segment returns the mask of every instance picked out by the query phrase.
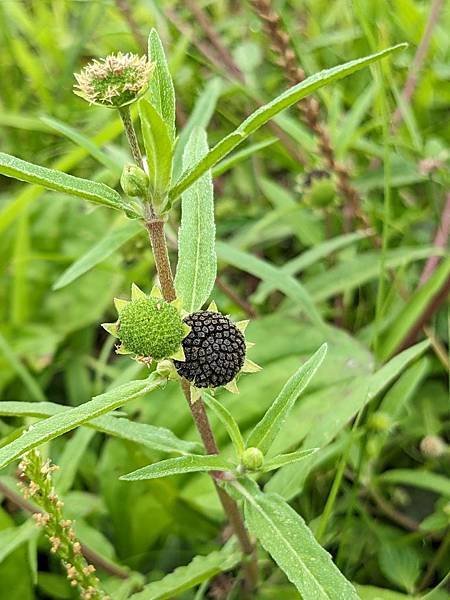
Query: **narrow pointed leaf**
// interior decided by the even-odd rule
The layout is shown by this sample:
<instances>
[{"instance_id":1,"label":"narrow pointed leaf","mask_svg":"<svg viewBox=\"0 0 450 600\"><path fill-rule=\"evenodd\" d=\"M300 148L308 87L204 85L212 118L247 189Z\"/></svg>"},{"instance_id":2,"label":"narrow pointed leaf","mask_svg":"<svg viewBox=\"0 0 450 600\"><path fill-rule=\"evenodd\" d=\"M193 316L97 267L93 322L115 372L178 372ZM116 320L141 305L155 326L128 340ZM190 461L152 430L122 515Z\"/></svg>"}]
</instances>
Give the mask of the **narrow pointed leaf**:
<instances>
[{"instance_id":1,"label":"narrow pointed leaf","mask_svg":"<svg viewBox=\"0 0 450 600\"><path fill-rule=\"evenodd\" d=\"M26 452L79 426L106 413L116 409L131 400L142 396L152 391L162 385L165 382L153 373L149 378L124 384L113 390L95 397L90 401L68 410L54 415L31 426L18 438L0 449L0 470Z\"/></svg>"},{"instance_id":2,"label":"narrow pointed leaf","mask_svg":"<svg viewBox=\"0 0 450 600\"><path fill-rule=\"evenodd\" d=\"M270 284L272 287L281 291L298 305L303 308L305 314L315 323L322 328L324 324L323 320L312 299L308 292L302 284L287 273L282 270L259 258L236 248L224 242L218 241L216 247L218 258L235 267L251 274Z\"/></svg>"},{"instance_id":3,"label":"narrow pointed leaf","mask_svg":"<svg viewBox=\"0 0 450 600\"><path fill-rule=\"evenodd\" d=\"M148 448L164 452L171 452L181 454L185 454L199 451L200 445L195 442L180 440L170 429L132 421L126 418L110 415L104 415L84 423L82 425L116 437L139 444ZM0 403L0 415L4 416L31 417L46 418L72 410L68 407L50 402L5 401Z\"/></svg>"},{"instance_id":4,"label":"narrow pointed leaf","mask_svg":"<svg viewBox=\"0 0 450 600\"><path fill-rule=\"evenodd\" d=\"M212 578L219 573L227 571L236 566L241 561L241 554L234 547L233 545L228 544L219 551L213 552L206 556L196 556L190 563L185 566L179 567L167 575L162 580L152 582L147 585L139 592L131 596L130 600L168 600L179 596L184 592Z\"/></svg>"},{"instance_id":5,"label":"narrow pointed leaf","mask_svg":"<svg viewBox=\"0 0 450 600\"><path fill-rule=\"evenodd\" d=\"M221 471L228 471L231 467L230 463L226 460L217 455L188 455L165 460L152 464L120 477L120 479L129 481L153 479L180 474L196 472Z\"/></svg>"},{"instance_id":6,"label":"narrow pointed leaf","mask_svg":"<svg viewBox=\"0 0 450 600\"><path fill-rule=\"evenodd\" d=\"M237 456L240 457L246 448L238 425L231 413L218 401L214 397L203 391L202 397L207 406L212 410L225 427L229 435L235 449Z\"/></svg>"},{"instance_id":7,"label":"narrow pointed leaf","mask_svg":"<svg viewBox=\"0 0 450 600\"><path fill-rule=\"evenodd\" d=\"M212 181L210 171L206 173L182 195L182 210L181 225L179 233L179 255L175 281L177 295L182 298L184 309L189 312L193 312L201 308L208 298L214 285L217 270L215 244L214 203ZM195 128L184 152L183 164L187 166L195 162L208 151L206 134L203 130Z\"/></svg>"},{"instance_id":8,"label":"narrow pointed leaf","mask_svg":"<svg viewBox=\"0 0 450 600\"><path fill-rule=\"evenodd\" d=\"M115 190L104 184L77 177L58 171L44 167L28 162L7 154L0 152L0 174L33 184L40 185L51 190L65 193L82 198L91 202L119 210L125 210L137 216L137 214L131 206L127 204Z\"/></svg>"},{"instance_id":9,"label":"narrow pointed leaf","mask_svg":"<svg viewBox=\"0 0 450 600\"><path fill-rule=\"evenodd\" d=\"M253 481L247 480L235 487L244 500L246 522L251 532L275 561L305 599L324 600L358 600L358 595L352 585L337 568L332 561L330 554L318 543L300 515L296 512L278 495L262 493Z\"/></svg>"},{"instance_id":10,"label":"narrow pointed leaf","mask_svg":"<svg viewBox=\"0 0 450 600\"><path fill-rule=\"evenodd\" d=\"M204 173L211 168L251 134L258 129L283 110L293 105L306 96L329 83L343 78L385 57L394 52L405 48L407 44L399 44L380 52L327 69L315 74L289 89L269 103L261 107L251 115L232 133L217 144L208 154L182 174L180 178L170 191L170 200L176 200L180 195L186 189Z\"/></svg>"},{"instance_id":11,"label":"narrow pointed leaf","mask_svg":"<svg viewBox=\"0 0 450 600\"><path fill-rule=\"evenodd\" d=\"M318 448L310 448L312 449L300 450L291 453L283 454L277 456L265 462L261 470L264 472L270 471L299 461L313 454L318 451Z\"/></svg>"},{"instance_id":12,"label":"narrow pointed leaf","mask_svg":"<svg viewBox=\"0 0 450 600\"><path fill-rule=\"evenodd\" d=\"M148 56L150 61L156 65L151 77L149 88L151 102L163 120L167 125L170 138L173 143L175 136L175 93L172 78L168 66L162 43L156 30L152 29L149 35L148 42Z\"/></svg>"},{"instance_id":13,"label":"narrow pointed leaf","mask_svg":"<svg viewBox=\"0 0 450 600\"><path fill-rule=\"evenodd\" d=\"M147 100L143 99L139 102L139 111L144 142L147 158L150 186L153 196L156 201L160 201L165 195L171 181L172 165L172 142L168 127L161 116L154 107Z\"/></svg>"},{"instance_id":14,"label":"narrow pointed leaf","mask_svg":"<svg viewBox=\"0 0 450 600\"><path fill-rule=\"evenodd\" d=\"M324 360L327 350L327 344L323 344L310 359L299 368L291 377L287 382L276 399L250 434L246 445L258 447L265 455L270 448L298 397L308 384Z\"/></svg>"},{"instance_id":15,"label":"narrow pointed leaf","mask_svg":"<svg viewBox=\"0 0 450 600\"><path fill-rule=\"evenodd\" d=\"M73 263L62 273L53 286L54 291L60 289L68 285L80 277L105 260L121 247L139 234L142 230L142 226L139 221L133 220L124 223L112 229L84 254Z\"/></svg>"}]
</instances>

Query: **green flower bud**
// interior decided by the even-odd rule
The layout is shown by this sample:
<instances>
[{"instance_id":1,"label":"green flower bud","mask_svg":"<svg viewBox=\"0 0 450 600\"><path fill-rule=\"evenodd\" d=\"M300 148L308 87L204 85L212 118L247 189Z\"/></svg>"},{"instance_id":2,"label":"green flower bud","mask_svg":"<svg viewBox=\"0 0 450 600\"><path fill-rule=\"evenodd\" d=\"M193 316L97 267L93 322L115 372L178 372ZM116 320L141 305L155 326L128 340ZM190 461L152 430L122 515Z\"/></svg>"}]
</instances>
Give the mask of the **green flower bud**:
<instances>
[{"instance_id":1,"label":"green flower bud","mask_svg":"<svg viewBox=\"0 0 450 600\"><path fill-rule=\"evenodd\" d=\"M372 430L381 432L389 430L392 426L392 421L391 417L387 414L382 412L375 412L370 418L368 424Z\"/></svg>"},{"instance_id":2,"label":"green flower bud","mask_svg":"<svg viewBox=\"0 0 450 600\"><path fill-rule=\"evenodd\" d=\"M147 174L139 167L132 164L127 164L123 169L120 181L122 189L126 195L131 197L140 196L145 196L147 192L149 181Z\"/></svg>"},{"instance_id":3,"label":"green flower bud","mask_svg":"<svg viewBox=\"0 0 450 600\"><path fill-rule=\"evenodd\" d=\"M119 311L119 320L117 330L117 336L126 350L139 356L150 357L157 361L169 357L177 352L185 335L185 328L180 315L176 307L159 298L146 297L133 300L124 304Z\"/></svg>"},{"instance_id":4,"label":"green flower bud","mask_svg":"<svg viewBox=\"0 0 450 600\"><path fill-rule=\"evenodd\" d=\"M247 469L253 471L257 471L262 467L264 460L264 456L262 452L258 448L254 447L248 447L242 455L242 465Z\"/></svg>"},{"instance_id":5,"label":"green flower bud","mask_svg":"<svg viewBox=\"0 0 450 600\"><path fill-rule=\"evenodd\" d=\"M305 191L304 198L305 203L316 208L326 208L333 204L336 198L336 194L334 182L329 178L322 178L320 179L313 179L311 186Z\"/></svg>"}]
</instances>

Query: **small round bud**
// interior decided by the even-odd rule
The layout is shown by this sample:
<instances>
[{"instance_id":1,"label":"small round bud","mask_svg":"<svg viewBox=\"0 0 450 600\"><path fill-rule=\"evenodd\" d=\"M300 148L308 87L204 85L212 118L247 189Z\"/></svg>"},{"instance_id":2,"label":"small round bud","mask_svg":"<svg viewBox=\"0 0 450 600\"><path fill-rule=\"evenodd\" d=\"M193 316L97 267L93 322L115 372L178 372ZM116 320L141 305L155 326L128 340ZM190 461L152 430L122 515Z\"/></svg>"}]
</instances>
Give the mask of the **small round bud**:
<instances>
[{"instance_id":1,"label":"small round bud","mask_svg":"<svg viewBox=\"0 0 450 600\"><path fill-rule=\"evenodd\" d=\"M183 323L176 307L158 298L139 298L127 303L122 307L119 313L119 322L117 335L127 350L139 356L150 357L157 360L169 357L179 349L184 335Z\"/></svg>"},{"instance_id":2,"label":"small round bud","mask_svg":"<svg viewBox=\"0 0 450 600\"><path fill-rule=\"evenodd\" d=\"M145 196L147 192L149 181L147 174L139 167L132 164L127 164L123 169L120 181L122 189L126 195L132 197L141 196Z\"/></svg>"},{"instance_id":3,"label":"small round bud","mask_svg":"<svg viewBox=\"0 0 450 600\"><path fill-rule=\"evenodd\" d=\"M90 103L118 109L135 101L147 91L150 76L154 65L148 62L147 58L130 53L124 54L119 52L116 56L113 54L99 60L93 60L79 73L74 75L78 83L74 88L74 93L78 95Z\"/></svg>"},{"instance_id":4,"label":"small round bud","mask_svg":"<svg viewBox=\"0 0 450 600\"><path fill-rule=\"evenodd\" d=\"M247 470L255 471L259 470L262 466L264 461L264 457L262 451L255 447L248 447L242 455L242 464Z\"/></svg>"},{"instance_id":5,"label":"small round bud","mask_svg":"<svg viewBox=\"0 0 450 600\"><path fill-rule=\"evenodd\" d=\"M324 178L320 179L314 179L310 187L305 191L304 198L305 203L312 207L320 209L328 207L333 204L336 198L336 194L334 182L329 178Z\"/></svg>"},{"instance_id":6,"label":"small round bud","mask_svg":"<svg viewBox=\"0 0 450 600\"><path fill-rule=\"evenodd\" d=\"M184 338L182 343L186 361L173 361L178 373L199 388L209 387L213 388L226 385L234 379L244 365L246 348L244 336L228 317L212 311L200 311L190 315L183 320L191 328L191 332Z\"/></svg>"},{"instance_id":7,"label":"small round bud","mask_svg":"<svg viewBox=\"0 0 450 600\"><path fill-rule=\"evenodd\" d=\"M381 432L389 430L392 425L392 421L389 415L385 413L381 412L375 412L370 418L368 424L370 429L376 431Z\"/></svg>"},{"instance_id":8,"label":"small round bud","mask_svg":"<svg viewBox=\"0 0 450 600\"><path fill-rule=\"evenodd\" d=\"M420 449L423 455L429 458L438 458L444 455L449 447L441 437L433 435L427 435L421 440L420 445Z\"/></svg>"}]
</instances>

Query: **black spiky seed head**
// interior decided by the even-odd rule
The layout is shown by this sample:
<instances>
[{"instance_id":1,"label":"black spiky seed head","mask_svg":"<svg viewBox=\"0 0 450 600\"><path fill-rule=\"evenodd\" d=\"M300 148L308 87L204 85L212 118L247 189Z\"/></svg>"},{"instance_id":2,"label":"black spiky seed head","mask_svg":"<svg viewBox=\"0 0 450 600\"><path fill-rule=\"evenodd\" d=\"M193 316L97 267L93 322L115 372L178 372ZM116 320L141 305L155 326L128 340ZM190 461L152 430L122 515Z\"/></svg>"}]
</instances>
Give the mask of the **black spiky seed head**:
<instances>
[{"instance_id":1,"label":"black spiky seed head","mask_svg":"<svg viewBox=\"0 0 450 600\"><path fill-rule=\"evenodd\" d=\"M215 312L207 311L198 311L185 318L184 322L191 328L191 332L185 337L182 343L186 361L173 361L178 373L199 388L223 386L232 381L241 369L244 363L246 349L244 336L234 324L225 316Z\"/></svg>"},{"instance_id":2,"label":"black spiky seed head","mask_svg":"<svg viewBox=\"0 0 450 600\"><path fill-rule=\"evenodd\" d=\"M125 349L140 356L151 357L157 361L172 355L180 347L184 332L183 323L180 315L175 306L168 303L161 299L148 297L133 300L122 307L119 313L119 321L117 335Z\"/></svg>"}]
</instances>

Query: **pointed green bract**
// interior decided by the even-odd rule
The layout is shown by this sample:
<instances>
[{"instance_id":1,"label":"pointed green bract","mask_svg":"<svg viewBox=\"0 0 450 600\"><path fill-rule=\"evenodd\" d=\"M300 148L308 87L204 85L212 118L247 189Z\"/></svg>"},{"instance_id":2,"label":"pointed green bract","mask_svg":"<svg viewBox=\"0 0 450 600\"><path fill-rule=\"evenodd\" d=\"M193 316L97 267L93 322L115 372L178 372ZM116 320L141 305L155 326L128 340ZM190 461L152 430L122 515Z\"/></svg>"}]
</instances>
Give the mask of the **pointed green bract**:
<instances>
[{"instance_id":1,"label":"pointed green bract","mask_svg":"<svg viewBox=\"0 0 450 600\"><path fill-rule=\"evenodd\" d=\"M215 282L217 268L216 264L214 210L213 190L211 174L207 172L188 190L183 195L181 225L179 233L179 256L175 280L175 284L178 296L182 297L184 309L189 312L194 312L202 307L209 297ZM207 152L208 148L206 134L203 130L196 128L193 132L185 150L183 161L185 166L192 164Z\"/></svg>"}]
</instances>

